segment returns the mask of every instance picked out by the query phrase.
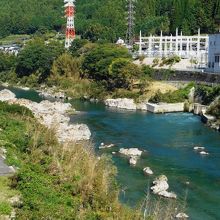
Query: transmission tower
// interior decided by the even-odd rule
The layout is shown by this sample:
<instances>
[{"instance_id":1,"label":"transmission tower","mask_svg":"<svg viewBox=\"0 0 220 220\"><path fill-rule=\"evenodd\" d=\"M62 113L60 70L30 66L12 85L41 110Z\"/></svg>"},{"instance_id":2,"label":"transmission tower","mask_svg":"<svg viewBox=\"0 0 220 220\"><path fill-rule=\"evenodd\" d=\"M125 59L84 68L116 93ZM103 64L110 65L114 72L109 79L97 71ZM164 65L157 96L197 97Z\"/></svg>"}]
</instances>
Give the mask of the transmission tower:
<instances>
[{"instance_id":1,"label":"transmission tower","mask_svg":"<svg viewBox=\"0 0 220 220\"><path fill-rule=\"evenodd\" d=\"M75 0L64 0L65 6L65 16L67 19L66 27L66 31L65 48L67 48L68 49L71 45L73 41L75 38L75 27L74 23L75 11L75 3L74 5Z\"/></svg>"},{"instance_id":2,"label":"transmission tower","mask_svg":"<svg viewBox=\"0 0 220 220\"><path fill-rule=\"evenodd\" d=\"M134 30L135 22L134 24L135 16L135 9L134 2L137 0L127 0L128 15L127 20L127 27L128 25L126 37L127 43L130 46L132 46L134 41Z\"/></svg>"}]
</instances>

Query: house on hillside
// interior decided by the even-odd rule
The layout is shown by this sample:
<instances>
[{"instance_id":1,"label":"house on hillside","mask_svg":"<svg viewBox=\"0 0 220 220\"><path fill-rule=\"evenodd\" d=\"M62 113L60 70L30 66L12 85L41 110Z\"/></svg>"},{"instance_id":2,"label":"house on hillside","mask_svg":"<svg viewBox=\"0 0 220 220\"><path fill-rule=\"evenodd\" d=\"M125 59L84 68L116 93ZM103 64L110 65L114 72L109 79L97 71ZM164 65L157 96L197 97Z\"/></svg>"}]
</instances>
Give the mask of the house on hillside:
<instances>
[{"instance_id":1,"label":"house on hillside","mask_svg":"<svg viewBox=\"0 0 220 220\"><path fill-rule=\"evenodd\" d=\"M209 35L209 41L208 58L208 67L207 71L215 73L220 73L220 33L216 34Z\"/></svg>"},{"instance_id":2,"label":"house on hillside","mask_svg":"<svg viewBox=\"0 0 220 220\"><path fill-rule=\"evenodd\" d=\"M21 49L21 47L20 46L15 44L10 44L12 45L4 45L0 46L0 51L2 51L6 53L13 54L17 56L17 55Z\"/></svg>"}]
</instances>

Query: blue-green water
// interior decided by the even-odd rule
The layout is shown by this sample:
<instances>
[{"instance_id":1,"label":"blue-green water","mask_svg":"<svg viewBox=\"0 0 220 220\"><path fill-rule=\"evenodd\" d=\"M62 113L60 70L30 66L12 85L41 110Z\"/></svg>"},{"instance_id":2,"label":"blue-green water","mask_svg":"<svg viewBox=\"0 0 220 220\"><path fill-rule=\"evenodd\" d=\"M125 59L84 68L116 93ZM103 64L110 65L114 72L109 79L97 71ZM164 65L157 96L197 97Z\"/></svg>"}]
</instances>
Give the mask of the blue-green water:
<instances>
[{"instance_id":1,"label":"blue-green water","mask_svg":"<svg viewBox=\"0 0 220 220\"><path fill-rule=\"evenodd\" d=\"M82 114L72 116L70 120L74 123L78 122L86 123L92 132L93 140L97 148L101 142L117 144L117 148L104 151L96 151L99 153L110 153L116 151L121 147L137 147L147 151L139 161L136 167L130 167L126 158L117 155L113 156L114 162L118 169L118 180L125 193L121 194L121 200L129 204L134 205L141 201L144 197L149 184L158 175L165 174L169 180L170 190L176 192L179 198L183 199L187 191L187 212L193 220L220 220L220 134L210 129L200 122L200 118L191 114L183 113L178 113L157 115L141 112L133 112L112 110L103 106L102 104L93 104L86 102L75 101L71 103L77 110L82 111ZM13 91L21 98L27 98L36 101L41 101L40 97L33 91L22 91L15 88ZM201 156L192 149L196 145L204 146L211 155L205 156ZM152 177L147 177L143 175L142 169L149 165L155 173ZM190 182L189 186L185 182Z\"/></svg>"},{"instance_id":2,"label":"blue-green water","mask_svg":"<svg viewBox=\"0 0 220 220\"><path fill-rule=\"evenodd\" d=\"M84 112L85 114L72 117L72 122L79 122L86 123L90 128L93 134L94 142L98 145L102 142L117 144L118 147L137 147L147 151L135 168L129 166L127 159L117 156L113 156L113 159L118 168L118 179L122 187L126 191L121 196L122 200L133 205L144 198L145 192L155 176L165 174L169 180L170 190L176 192L178 196L183 199L188 192L187 200L188 212L193 220L209 220L220 219L220 134L205 126L201 122L199 117L186 113L177 113L158 115L140 112L132 112L112 110L100 104L92 104L88 102L72 102L76 109ZM209 156L201 156L192 149L196 145L200 145L205 147L210 154ZM154 176L149 178L144 176L142 170L145 166L150 166L154 172ZM109 151L101 151L110 153L118 148ZM189 186L185 182L190 182Z\"/></svg>"}]
</instances>

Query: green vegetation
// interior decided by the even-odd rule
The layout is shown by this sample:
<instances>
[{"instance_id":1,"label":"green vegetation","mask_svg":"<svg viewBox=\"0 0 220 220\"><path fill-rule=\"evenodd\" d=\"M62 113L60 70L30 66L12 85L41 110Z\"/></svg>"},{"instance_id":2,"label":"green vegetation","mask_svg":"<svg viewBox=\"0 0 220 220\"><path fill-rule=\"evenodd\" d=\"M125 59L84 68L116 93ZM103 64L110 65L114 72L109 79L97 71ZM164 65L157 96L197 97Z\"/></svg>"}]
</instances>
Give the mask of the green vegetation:
<instances>
[{"instance_id":1,"label":"green vegetation","mask_svg":"<svg viewBox=\"0 0 220 220\"><path fill-rule=\"evenodd\" d=\"M0 52L0 72L7 71L11 70L14 66L15 68L16 57L13 55L8 54L6 53Z\"/></svg>"},{"instance_id":2,"label":"green vegetation","mask_svg":"<svg viewBox=\"0 0 220 220\"><path fill-rule=\"evenodd\" d=\"M181 61L181 58L177 56L172 56L170 57L164 57L162 60L161 66L166 65L170 66L170 67L177 63Z\"/></svg>"},{"instance_id":3,"label":"green vegetation","mask_svg":"<svg viewBox=\"0 0 220 220\"><path fill-rule=\"evenodd\" d=\"M62 45L57 42L49 42L51 43L45 45L44 41L40 39L35 39L31 41L25 46L25 47L19 54L17 59L16 72L18 76L18 77L29 76L34 73L38 75L39 75L39 81L41 81L46 80L44 79L48 77L54 59L56 59L64 50Z\"/></svg>"},{"instance_id":4,"label":"green vegetation","mask_svg":"<svg viewBox=\"0 0 220 220\"><path fill-rule=\"evenodd\" d=\"M208 110L208 113L214 116L218 119L220 120L220 99L217 100L219 101L216 101L213 105L212 104Z\"/></svg>"},{"instance_id":5,"label":"green vegetation","mask_svg":"<svg viewBox=\"0 0 220 220\"><path fill-rule=\"evenodd\" d=\"M18 191L11 189L9 185L10 185L10 179L9 181L8 177L0 177L0 190L1 188L0 195L0 220L2 215L9 215L11 212L13 208L10 202L8 201L13 197L19 195Z\"/></svg>"},{"instance_id":6,"label":"green vegetation","mask_svg":"<svg viewBox=\"0 0 220 220\"><path fill-rule=\"evenodd\" d=\"M7 163L18 168L16 174L10 177L0 177L0 218L5 215L9 215L14 208L17 219L76 219L83 220L92 219L96 220L115 219L124 220L143 219L143 211L145 210L147 214L146 219L160 219L169 220L176 212L174 209L180 205L177 201L156 200L147 195L139 209L126 207L118 201L119 189L118 185L115 179L117 171L110 157L103 154L100 158L96 157L91 143L83 142L76 144L70 143L64 146L58 143L52 130L47 129L36 121L29 110L24 107L16 105L9 105L0 101L0 138L1 146L7 149ZM16 195L20 198L20 202L12 204L9 200Z\"/></svg>"},{"instance_id":7,"label":"green vegetation","mask_svg":"<svg viewBox=\"0 0 220 220\"><path fill-rule=\"evenodd\" d=\"M141 215L122 206L118 201L118 187L115 180L116 170L108 156L101 156L101 160L95 156L92 148L89 143L71 144L65 148L56 141L53 131L48 130L36 122L30 114L29 110L19 106L0 103L0 127L2 130L0 134L1 145L8 149L7 158L8 164L20 167L16 174L10 178L10 187L9 194L15 190L20 192L23 204L19 207L15 207L18 219L36 219L40 218L49 219L69 219L73 218L80 219L139 219ZM1 196L0 203L0 214L9 214L11 208L7 200L1 201L3 197ZM0 193L2 195L9 188L3 187ZM0 186L5 185L4 181L9 181L4 179L3 184L0 180Z\"/></svg>"},{"instance_id":8,"label":"green vegetation","mask_svg":"<svg viewBox=\"0 0 220 220\"><path fill-rule=\"evenodd\" d=\"M215 100L216 97L220 96L220 87L219 85L211 87L211 86L202 85L198 85L196 88L196 92L195 96L200 100L202 101L202 104L208 105Z\"/></svg>"},{"instance_id":9,"label":"green vegetation","mask_svg":"<svg viewBox=\"0 0 220 220\"><path fill-rule=\"evenodd\" d=\"M61 5L62 7L63 2L58 0L52 0L54 1L46 0L32 0L28 2L24 0L18 1L14 0L10 1L2 0L0 3L1 12L0 13L0 27L1 25L0 33L0 37L4 37L13 34L31 34L37 31L41 32L45 30L60 30L63 23L62 16L63 15Z\"/></svg>"},{"instance_id":10,"label":"green vegetation","mask_svg":"<svg viewBox=\"0 0 220 220\"><path fill-rule=\"evenodd\" d=\"M135 31L137 35L141 28L143 34L158 34L162 30L167 33L170 32L174 34L177 27L182 30L184 34L194 34L200 26L202 33L212 33L218 29L218 22L220 15L220 5L219 0L206 1L202 0L143 0L136 2L136 26ZM17 1L13 0L9 1L5 0L1 0L0 5L1 10L0 15L0 37L4 37L13 34L24 34L43 33L52 30L60 31L65 23L63 16L63 1L57 0L32 0L28 1L22 0ZM77 10L76 19L76 26L77 33L83 37L92 41L103 40L114 43L119 36L125 37L126 29L126 1L122 0L93 0L92 2L87 0L76 1Z\"/></svg>"},{"instance_id":11,"label":"green vegetation","mask_svg":"<svg viewBox=\"0 0 220 220\"><path fill-rule=\"evenodd\" d=\"M168 103L172 103L185 102L188 98L189 93L191 88L195 86L194 83L191 83L187 85L187 86L182 89L177 90L172 92L169 92L162 94L159 90L156 94L156 95L149 100L150 102L157 103L161 102Z\"/></svg>"},{"instance_id":12,"label":"green vegetation","mask_svg":"<svg viewBox=\"0 0 220 220\"><path fill-rule=\"evenodd\" d=\"M0 46L1 44L4 45L15 44L22 45L25 40L29 40L30 39L30 35L24 34L19 34L15 35L10 35L6 37L0 39Z\"/></svg>"},{"instance_id":13,"label":"green vegetation","mask_svg":"<svg viewBox=\"0 0 220 220\"><path fill-rule=\"evenodd\" d=\"M29 41L17 57L5 54L0 58L0 65L2 62L2 71L0 70L1 81L26 86L38 88L41 84L45 84L49 86L55 86L66 91L67 95L76 98L96 98L103 99L108 95L116 97L117 93L120 98L123 93L127 97L137 97L143 94L148 83L151 69L147 69L147 67L140 67L132 62L131 55L125 47L117 46L115 44L105 43L92 43L86 40L81 40L79 39L75 41L69 51L64 51L63 45L56 41L51 41L45 44L43 38L34 38L33 40Z\"/></svg>"}]
</instances>

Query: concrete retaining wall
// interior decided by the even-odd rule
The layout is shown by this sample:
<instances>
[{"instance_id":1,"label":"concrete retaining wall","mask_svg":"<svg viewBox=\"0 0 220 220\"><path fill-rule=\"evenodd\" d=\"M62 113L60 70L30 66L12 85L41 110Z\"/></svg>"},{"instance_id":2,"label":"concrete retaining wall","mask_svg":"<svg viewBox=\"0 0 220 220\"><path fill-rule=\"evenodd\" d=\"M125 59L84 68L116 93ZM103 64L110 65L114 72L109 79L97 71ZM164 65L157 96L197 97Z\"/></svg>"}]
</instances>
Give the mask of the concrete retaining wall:
<instances>
[{"instance_id":1,"label":"concrete retaining wall","mask_svg":"<svg viewBox=\"0 0 220 220\"><path fill-rule=\"evenodd\" d=\"M184 103L178 103L170 104L164 103L166 104L161 104L147 103L147 110L153 113L160 113L177 112L183 112L184 110Z\"/></svg>"},{"instance_id":2,"label":"concrete retaining wall","mask_svg":"<svg viewBox=\"0 0 220 220\"><path fill-rule=\"evenodd\" d=\"M199 104L200 103L195 103L193 109L194 114L199 115L206 112L208 108L208 106Z\"/></svg>"},{"instance_id":3,"label":"concrete retaining wall","mask_svg":"<svg viewBox=\"0 0 220 220\"><path fill-rule=\"evenodd\" d=\"M183 71L165 70L157 70L155 69L154 73L151 74L152 78L156 80L175 81L183 81L187 82L194 81L199 83L216 84L220 84L220 74L213 73L197 72Z\"/></svg>"}]
</instances>

